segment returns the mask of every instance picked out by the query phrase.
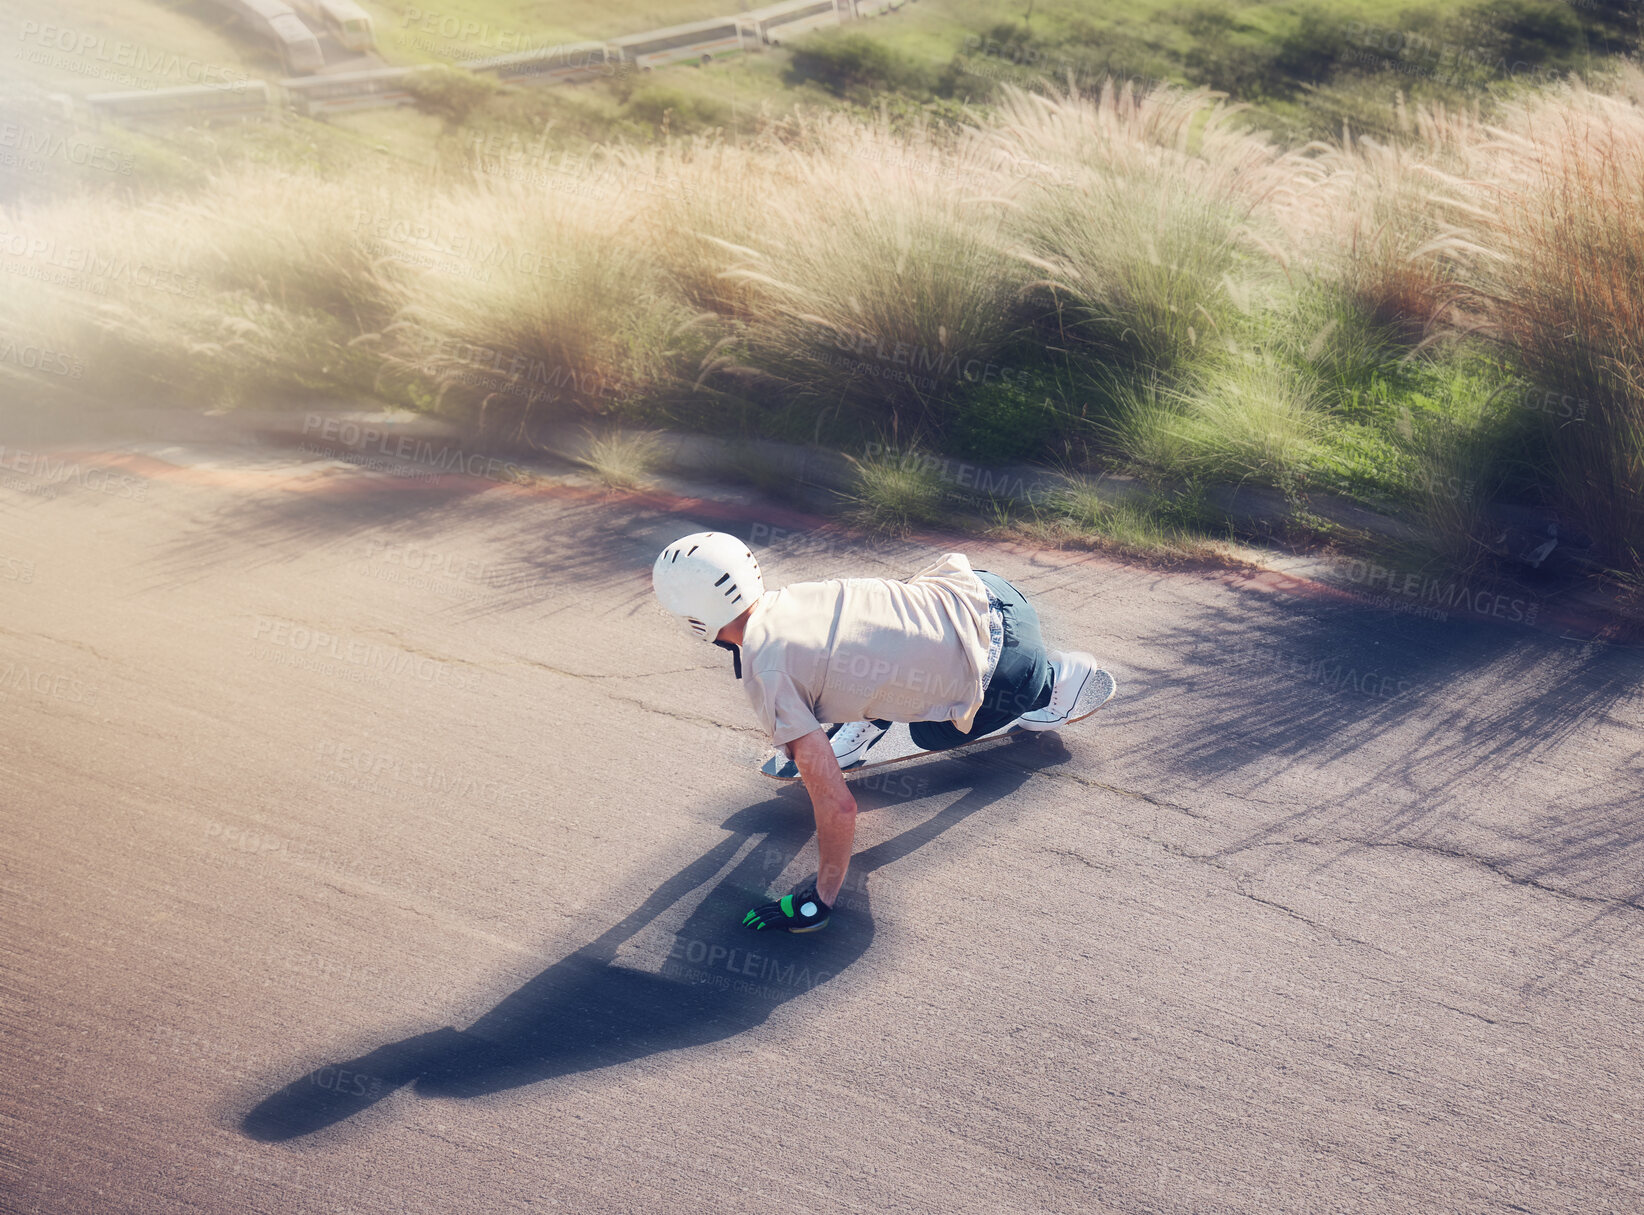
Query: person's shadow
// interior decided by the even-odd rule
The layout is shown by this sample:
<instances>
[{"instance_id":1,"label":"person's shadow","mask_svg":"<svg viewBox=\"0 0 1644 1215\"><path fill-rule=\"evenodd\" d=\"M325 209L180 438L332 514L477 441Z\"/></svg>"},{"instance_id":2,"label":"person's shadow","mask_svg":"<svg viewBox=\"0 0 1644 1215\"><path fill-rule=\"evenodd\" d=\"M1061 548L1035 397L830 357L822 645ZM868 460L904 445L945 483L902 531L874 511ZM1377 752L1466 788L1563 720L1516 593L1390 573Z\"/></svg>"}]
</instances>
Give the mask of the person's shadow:
<instances>
[{"instance_id":1,"label":"person's shadow","mask_svg":"<svg viewBox=\"0 0 1644 1215\"><path fill-rule=\"evenodd\" d=\"M762 1024L778 1006L828 982L866 954L874 935L865 878L1017 789L1033 771L1063 762L1069 754L1054 734L986 748L987 755L928 761L917 775L888 774L862 782L857 795L864 810L963 788L969 791L929 819L855 855L828 927L817 933L754 932L740 925L745 910L767 900L770 884L809 841L813 828L807 800L789 792L738 812L723 824L732 834L663 883L639 908L594 941L546 969L462 1032L450 1027L380 1047L360 1058L316 1068L260 1102L239 1123L243 1134L261 1141L289 1141L349 1118L413 1080L422 1096L471 1097L729 1038ZM764 836L711 888L677 932L658 972L636 969L614 960L618 949L673 905L710 880L755 836Z\"/></svg>"}]
</instances>

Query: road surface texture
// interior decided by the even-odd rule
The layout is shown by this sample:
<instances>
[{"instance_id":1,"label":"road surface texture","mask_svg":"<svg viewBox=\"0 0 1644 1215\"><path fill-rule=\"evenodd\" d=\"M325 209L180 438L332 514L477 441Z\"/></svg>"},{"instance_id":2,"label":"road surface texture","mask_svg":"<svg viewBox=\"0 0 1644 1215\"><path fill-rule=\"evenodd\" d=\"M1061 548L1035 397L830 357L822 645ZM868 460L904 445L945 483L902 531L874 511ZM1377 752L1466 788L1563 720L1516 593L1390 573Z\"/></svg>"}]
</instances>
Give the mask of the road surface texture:
<instances>
[{"instance_id":1,"label":"road surface texture","mask_svg":"<svg viewBox=\"0 0 1644 1215\"><path fill-rule=\"evenodd\" d=\"M1635 1212L1644 1208L1644 823L1639 652L1476 611L1441 621L1233 573L1152 570L1096 556L969 541L868 542L788 523L761 555L771 584L840 574L906 576L950 543L1031 593L1051 641L1094 651L1120 680L1115 702L1063 736L906 765L862 781L858 857L833 925L812 938L747 933L740 913L807 875L815 857L804 794L755 773L763 749L724 653L692 640L661 616L648 591L652 556L675 535L705 527L776 537L757 512L476 477L406 477L265 451L208 458L7 453L0 483L0 763L4 763L4 1032L0 1174L6 1211L50 1213L939 1212Z\"/></svg>"}]
</instances>

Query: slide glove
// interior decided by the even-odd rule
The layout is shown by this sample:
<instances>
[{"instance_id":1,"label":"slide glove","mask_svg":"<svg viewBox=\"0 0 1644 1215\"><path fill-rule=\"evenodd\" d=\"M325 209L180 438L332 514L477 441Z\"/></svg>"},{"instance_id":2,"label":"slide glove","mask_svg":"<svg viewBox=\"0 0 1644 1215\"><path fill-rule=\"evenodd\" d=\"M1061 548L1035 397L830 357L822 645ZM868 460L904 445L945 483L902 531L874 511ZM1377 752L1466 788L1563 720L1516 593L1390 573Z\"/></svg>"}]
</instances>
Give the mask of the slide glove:
<instances>
[{"instance_id":1,"label":"slide glove","mask_svg":"<svg viewBox=\"0 0 1644 1215\"><path fill-rule=\"evenodd\" d=\"M745 915L742 922L744 926L756 930L779 929L797 933L812 932L825 927L828 922L832 908L820 899L814 879L794 893L752 909Z\"/></svg>"}]
</instances>

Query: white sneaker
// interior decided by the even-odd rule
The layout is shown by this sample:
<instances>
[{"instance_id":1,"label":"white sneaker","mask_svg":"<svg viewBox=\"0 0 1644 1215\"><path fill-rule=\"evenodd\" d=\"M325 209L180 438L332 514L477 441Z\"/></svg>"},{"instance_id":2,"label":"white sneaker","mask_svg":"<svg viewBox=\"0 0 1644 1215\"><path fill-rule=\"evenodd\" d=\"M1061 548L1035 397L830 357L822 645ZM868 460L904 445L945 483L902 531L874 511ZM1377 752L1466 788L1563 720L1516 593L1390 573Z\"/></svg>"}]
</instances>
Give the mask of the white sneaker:
<instances>
[{"instance_id":1,"label":"white sneaker","mask_svg":"<svg viewBox=\"0 0 1644 1215\"><path fill-rule=\"evenodd\" d=\"M848 769L864 761L868 750L887 730L871 721L861 721L842 725L833 735L831 740L834 753L842 769Z\"/></svg>"},{"instance_id":2,"label":"white sneaker","mask_svg":"<svg viewBox=\"0 0 1644 1215\"><path fill-rule=\"evenodd\" d=\"M1049 652L1047 657L1052 669L1052 697L1046 707L1023 714L1014 724L1026 730L1039 731L1055 729L1066 723L1097 667L1095 657L1085 652Z\"/></svg>"}]
</instances>

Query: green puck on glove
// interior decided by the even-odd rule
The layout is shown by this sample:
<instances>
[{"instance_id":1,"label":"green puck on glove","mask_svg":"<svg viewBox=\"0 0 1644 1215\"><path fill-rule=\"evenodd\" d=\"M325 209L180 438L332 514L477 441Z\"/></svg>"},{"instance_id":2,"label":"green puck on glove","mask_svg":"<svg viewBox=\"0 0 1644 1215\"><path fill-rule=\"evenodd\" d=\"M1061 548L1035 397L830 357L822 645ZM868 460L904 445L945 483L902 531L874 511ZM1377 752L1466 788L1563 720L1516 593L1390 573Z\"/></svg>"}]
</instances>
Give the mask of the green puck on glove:
<instances>
[{"instance_id":1,"label":"green puck on glove","mask_svg":"<svg viewBox=\"0 0 1644 1215\"><path fill-rule=\"evenodd\" d=\"M776 929L799 933L819 930L827 924L832 908L819 898L814 880L800 890L748 911L742 921L744 926L755 930Z\"/></svg>"}]
</instances>

